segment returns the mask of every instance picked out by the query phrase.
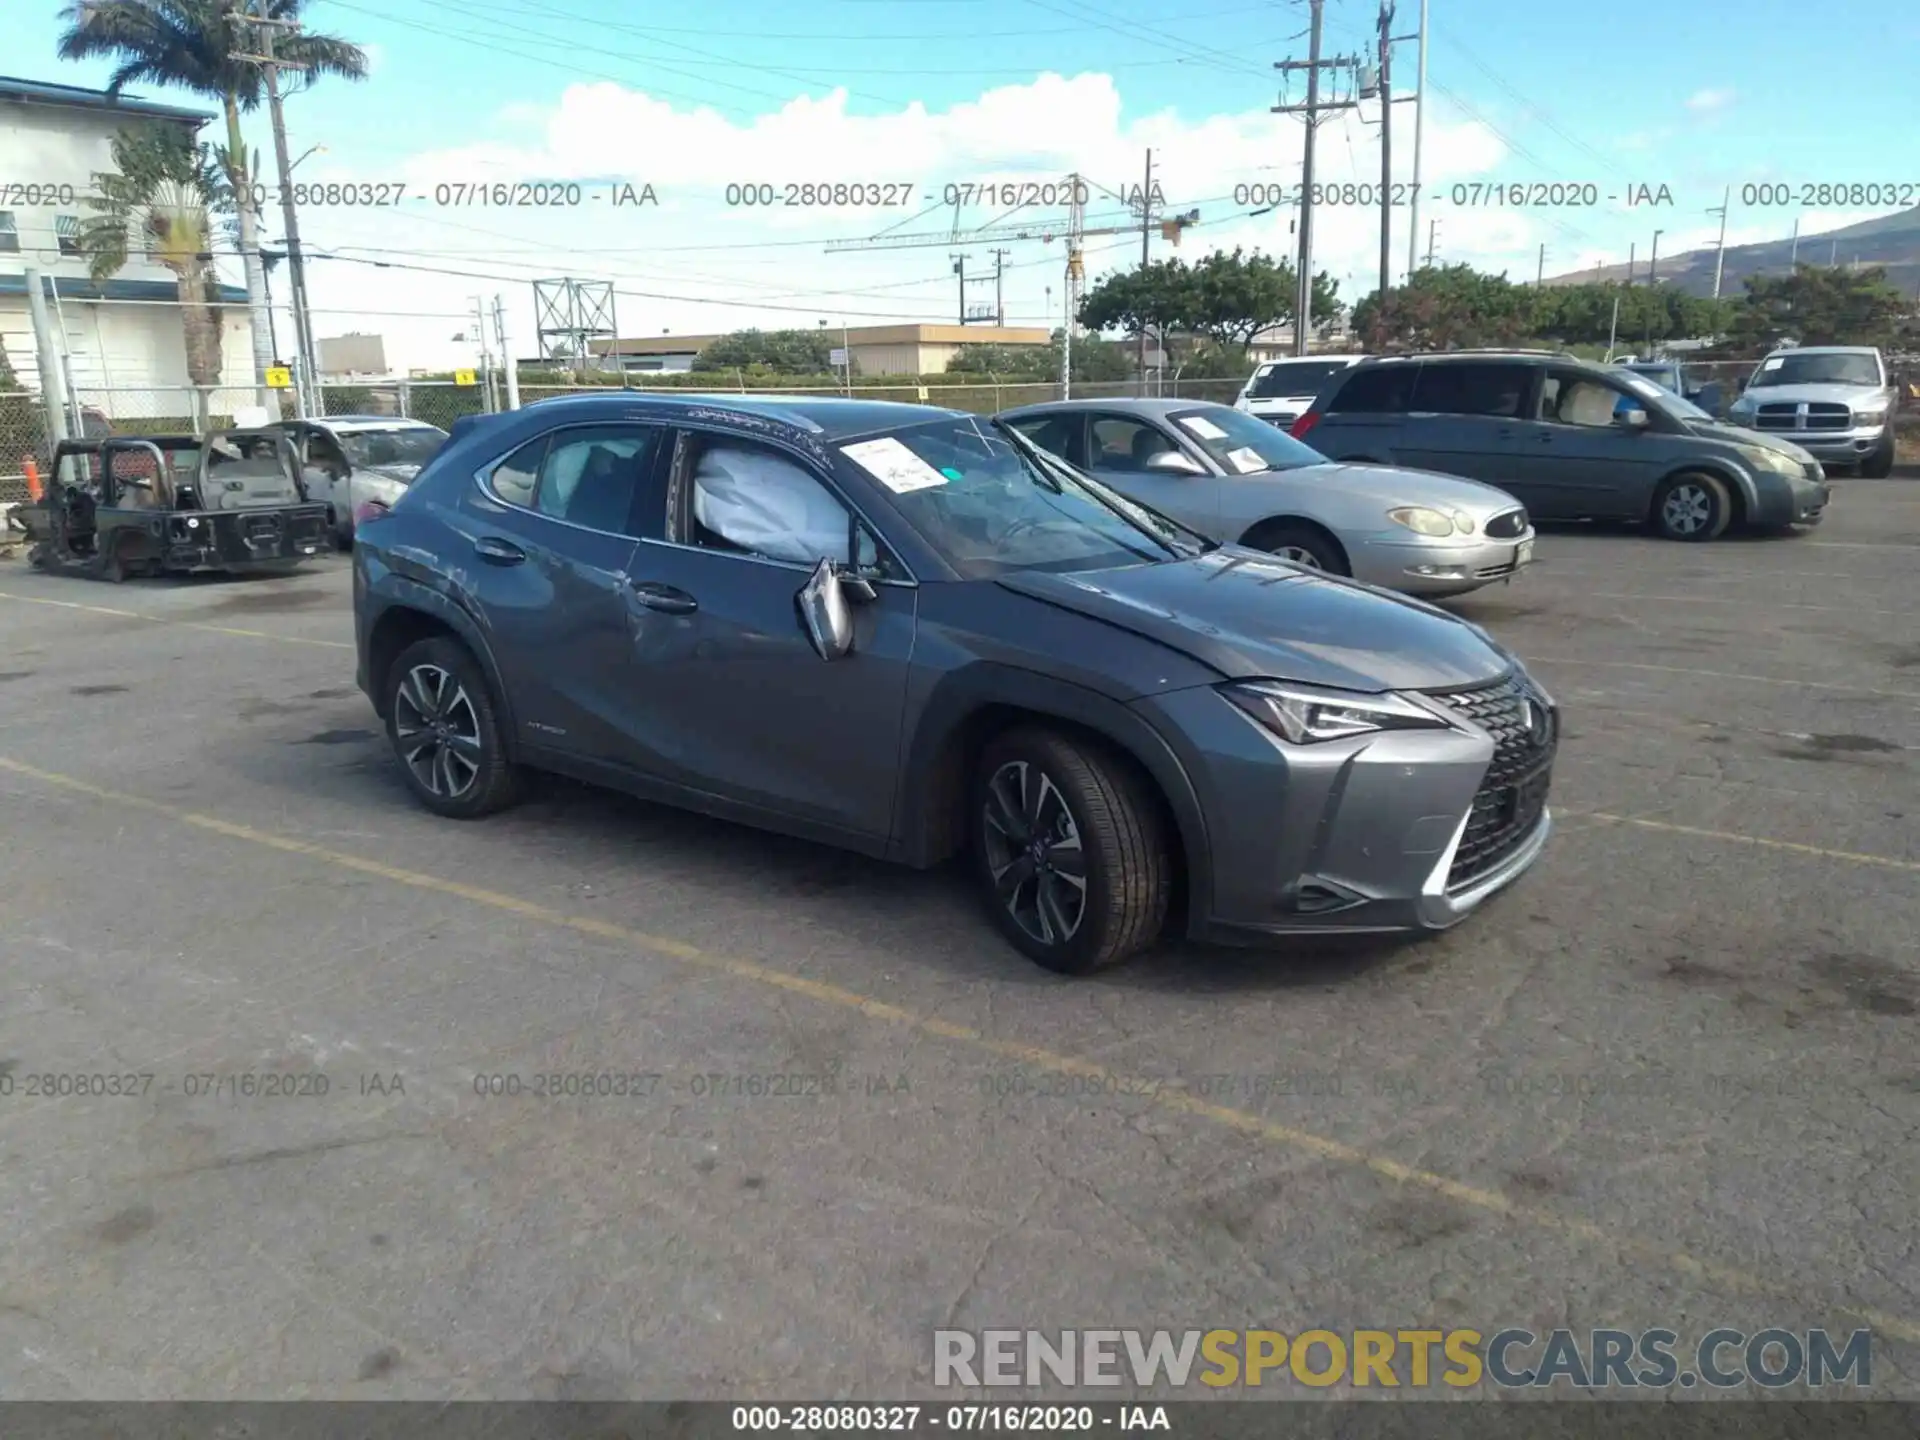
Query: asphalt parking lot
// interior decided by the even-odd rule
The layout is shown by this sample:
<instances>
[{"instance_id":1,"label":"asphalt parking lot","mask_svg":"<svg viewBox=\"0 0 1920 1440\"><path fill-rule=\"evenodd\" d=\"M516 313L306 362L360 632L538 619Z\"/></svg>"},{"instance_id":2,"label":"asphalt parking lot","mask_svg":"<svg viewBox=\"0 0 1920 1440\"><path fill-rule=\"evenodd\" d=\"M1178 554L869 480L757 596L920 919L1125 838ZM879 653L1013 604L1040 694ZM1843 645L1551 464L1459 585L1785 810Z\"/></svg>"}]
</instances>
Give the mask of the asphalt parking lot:
<instances>
[{"instance_id":1,"label":"asphalt parking lot","mask_svg":"<svg viewBox=\"0 0 1920 1440\"><path fill-rule=\"evenodd\" d=\"M1815 535L1685 547L1620 533L1552 532L1523 580L1457 606L1524 655L1566 709L1553 844L1533 874L1462 928L1423 945L1275 954L1170 949L1092 981L1057 981L1000 943L956 874L918 874L556 783L518 811L466 826L435 819L409 801L353 677L347 566L335 560L286 581L102 585L0 566L0 1088L0 1393L15 1398L929 1396L934 1328L1473 1326L1875 1330L1874 1393L1920 1399L1920 1146L1920 484L1844 480ZM651 1075L644 1095L560 1098L476 1093L545 1075ZM133 1094L65 1094L126 1073L153 1077Z\"/></svg>"}]
</instances>

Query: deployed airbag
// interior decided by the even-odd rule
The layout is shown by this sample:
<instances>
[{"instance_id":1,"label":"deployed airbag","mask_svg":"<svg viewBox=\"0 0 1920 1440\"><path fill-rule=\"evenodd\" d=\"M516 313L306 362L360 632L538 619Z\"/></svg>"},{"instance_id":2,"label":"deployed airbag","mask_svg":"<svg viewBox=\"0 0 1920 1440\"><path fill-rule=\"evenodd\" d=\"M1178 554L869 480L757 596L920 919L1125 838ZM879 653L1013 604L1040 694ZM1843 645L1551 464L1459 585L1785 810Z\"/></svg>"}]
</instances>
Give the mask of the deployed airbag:
<instances>
[{"instance_id":1,"label":"deployed airbag","mask_svg":"<svg viewBox=\"0 0 1920 1440\"><path fill-rule=\"evenodd\" d=\"M718 445L701 456L694 477L694 511L698 523L728 543L769 558L811 565L824 558L844 563L848 557L849 516L841 504L801 467L774 454Z\"/></svg>"}]
</instances>

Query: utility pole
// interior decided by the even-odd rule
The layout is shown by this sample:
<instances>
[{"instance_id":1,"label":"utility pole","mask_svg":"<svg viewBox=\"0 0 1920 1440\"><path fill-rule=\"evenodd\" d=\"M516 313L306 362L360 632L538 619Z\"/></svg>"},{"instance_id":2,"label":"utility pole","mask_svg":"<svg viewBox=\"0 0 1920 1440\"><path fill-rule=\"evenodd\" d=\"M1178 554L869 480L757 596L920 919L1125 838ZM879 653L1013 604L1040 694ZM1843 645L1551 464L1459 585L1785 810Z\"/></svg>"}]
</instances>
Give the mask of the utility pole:
<instances>
[{"instance_id":1,"label":"utility pole","mask_svg":"<svg viewBox=\"0 0 1920 1440\"><path fill-rule=\"evenodd\" d=\"M1637 242L1630 242L1630 249L1626 283L1630 288L1635 282L1637 271L1636 267L1637 255Z\"/></svg>"},{"instance_id":2,"label":"utility pole","mask_svg":"<svg viewBox=\"0 0 1920 1440\"><path fill-rule=\"evenodd\" d=\"M959 323L963 326L967 323L966 304L965 254L951 256L953 263L952 273L959 277L958 292L958 313Z\"/></svg>"},{"instance_id":3,"label":"utility pole","mask_svg":"<svg viewBox=\"0 0 1920 1440\"><path fill-rule=\"evenodd\" d=\"M1434 263L1436 253L1438 218L1434 218L1429 221L1429 238L1425 261L1426 267L1431 268Z\"/></svg>"},{"instance_id":4,"label":"utility pole","mask_svg":"<svg viewBox=\"0 0 1920 1440\"><path fill-rule=\"evenodd\" d=\"M1725 188L1722 206L1717 208L1721 223L1716 252L1716 262L1712 295L1715 300L1721 298L1724 267L1724 255L1726 240L1727 218L1730 205L1730 185ZM1715 213L1712 209L1707 213Z\"/></svg>"},{"instance_id":5,"label":"utility pole","mask_svg":"<svg viewBox=\"0 0 1920 1440\"><path fill-rule=\"evenodd\" d=\"M1150 147L1146 152L1145 179L1141 194L1141 268L1143 275L1150 262L1150 224L1152 211L1151 198L1153 183L1153 153ZM1147 395L1147 329L1143 322L1137 340L1137 385L1139 396Z\"/></svg>"},{"instance_id":6,"label":"utility pole","mask_svg":"<svg viewBox=\"0 0 1920 1440\"><path fill-rule=\"evenodd\" d=\"M1658 240L1664 232L1660 230L1656 230L1653 235L1650 257L1649 282L1650 286L1657 286L1657 254Z\"/></svg>"},{"instance_id":7,"label":"utility pole","mask_svg":"<svg viewBox=\"0 0 1920 1440\"><path fill-rule=\"evenodd\" d=\"M1542 243L1539 248L1537 263L1536 280L1536 289L1542 288L1544 279L1544 261L1547 247Z\"/></svg>"},{"instance_id":8,"label":"utility pole","mask_svg":"<svg viewBox=\"0 0 1920 1440\"><path fill-rule=\"evenodd\" d=\"M254 203L255 182L236 121L229 123L229 176L233 183L241 255L249 293L249 315L256 404L276 412L278 401L266 384L265 370L276 362L265 300L266 280L258 233L260 218ZM263 67L270 96L277 147L283 207L292 208L288 193L284 135L277 94L278 63L272 53L272 36L275 25L293 23L268 20L248 12L245 0L227 0L228 19L242 25L263 25L265 54L233 53L230 58L254 63ZM291 253L299 253L291 231L288 238ZM300 314L296 281L296 325Z\"/></svg>"},{"instance_id":9,"label":"utility pole","mask_svg":"<svg viewBox=\"0 0 1920 1440\"><path fill-rule=\"evenodd\" d=\"M991 252L995 259L996 324L1004 329L1005 321L1003 280L1006 257L1010 252L1003 248L996 248Z\"/></svg>"},{"instance_id":10,"label":"utility pole","mask_svg":"<svg viewBox=\"0 0 1920 1440\"><path fill-rule=\"evenodd\" d=\"M1311 13L1309 60L1302 62L1289 60L1275 63L1275 68L1285 73L1303 69L1307 76L1307 98L1304 105L1279 105L1271 108L1275 114L1302 114L1304 118L1304 146L1300 203L1298 263L1293 352L1297 356L1307 355L1312 319L1312 227L1314 204L1314 170L1317 123L1321 112L1355 108L1357 101L1320 102L1319 76L1323 69L1352 68L1357 62L1354 56L1321 57L1321 49L1325 0L1309 0Z\"/></svg>"},{"instance_id":11,"label":"utility pole","mask_svg":"<svg viewBox=\"0 0 1920 1440\"><path fill-rule=\"evenodd\" d=\"M494 333L503 368L507 410L518 411L520 404L517 365L508 346L502 297L496 292L493 302Z\"/></svg>"},{"instance_id":12,"label":"utility pole","mask_svg":"<svg viewBox=\"0 0 1920 1440\"><path fill-rule=\"evenodd\" d=\"M1410 200L1409 259L1408 263L1409 275L1416 267L1416 260L1422 167L1425 96L1427 85L1428 0L1421 0L1418 36L1417 89L1415 100L1414 140ZM1431 265L1431 242L1428 261Z\"/></svg>"},{"instance_id":13,"label":"utility pole","mask_svg":"<svg viewBox=\"0 0 1920 1440\"><path fill-rule=\"evenodd\" d=\"M1393 0L1382 0L1379 15L1378 49L1379 53L1379 97L1381 108L1381 170L1379 292L1383 305L1391 282L1392 214L1391 210L1392 180L1391 150L1392 102L1390 75L1392 37L1391 26L1395 11Z\"/></svg>"},{"instance_id":14,"label":"utility pole","mask_svg":"<svg viewBox=\"0 0 1920 1440\"><path fill-rule=\"evenodd\" d=\"M1837 262L1837 238L1830 243L1830 251L1829 268L1832 268Z\"/></svg>"},{"instance_id":15,"label":"utility pole","mask_svg":"<svg viewBox=\"0 0 1920 1440\"><path fill-rule=\"evenodd\" d=\"M1797 269L1797 254L1799 242L1799 231L1800 221L1797 216L1793 224L1790 254L1790 273Z\"/></svg>"},{"instance_id":16,"label":"utility pole","mask_svg":"<svg viewBox=\"0 0 1920 1440\"><path fill-rule=\"evenodd\" d=\"M265 77L278 174L285 243L289 267L289 286L300 382L295 391L296 404L302 416L309 412L308 387L313 387L312 399L318 401L316 348L312 332L297 211L291 186L291 168L279 79L281 65L273 58L276 26L284 25L297 30L298 21L274 21L255 16L253 22L260 25Z\"/></svg>"}]
</instances>

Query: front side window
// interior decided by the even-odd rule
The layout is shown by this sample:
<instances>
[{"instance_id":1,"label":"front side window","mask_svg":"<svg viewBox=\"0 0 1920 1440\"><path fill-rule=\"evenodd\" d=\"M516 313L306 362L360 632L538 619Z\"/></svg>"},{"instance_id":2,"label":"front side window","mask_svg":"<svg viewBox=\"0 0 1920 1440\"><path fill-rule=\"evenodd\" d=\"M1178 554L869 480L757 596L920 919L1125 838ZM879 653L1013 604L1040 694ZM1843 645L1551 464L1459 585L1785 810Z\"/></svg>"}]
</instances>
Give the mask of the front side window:
<instances>
[{"instance_id":1,"label":"front side window","mask_svg":"<svg viewBox=\"0 0 1920 1440\"><path fill-rule=\"evenodd\" d=\"M1172 413L1168 418L1229 475L1288 470L1326 463L1324 456L1276 428L1272 424L1226 406L1212 405L1189 411Z\"/></svg>"},{"instance_id":2,"label":"front side window","mask_svg":"<svg viewBox=\"0 0 1920 1440\"><path fill-rule=\"evenodd\" d=\"M1133 503L1039 448L1029 451L1016 430L984 419L941 418L840 447L841 454L891 494L894 511L957 573L971 580L1020 571L1079 571L1160 562L1203 553L1210 544L1175 523Z\"/></svg>"},{"instance_id":3,"label":"front side window","mask_svg":"<svg viewBox=\"0 0 1920 1440\"><path fill-rule=\"evenodd\" d=\"M692 476L692 542L697 546L811 567L823 558L838 564L851 564L851 517L845 506L806 467L777 451L729 438L705 441L694 464Z\"/></svg>"},{"instance_id":4,"label":"front side window","mask_svg":"<svg viewBox=\"0 0 1920 1440\"><path fill-rule=\"evenodd\" d=\"M1091 424L1090 468L1128 473L1145 472L1153 456L1178 449L1175 443L1149 424L1118 416L1098 416Z\"/></svg>"},{"instance_id":5,"label":"front side window","mask_svg":"<svg viewBox=\"0 0 1920 1440\"><path fill-rule=\"evenodd\" d=\"M1327 413L1382 414L1405 413L1409 408L1419 367L1411 365L1384 365L1357 369L1338 390L1326 407Z\"/></svg>"},{"instance_id":6,"label":"front side window","mask_svg":"<svg viewBox=\"0 0 1920 1440\"><path fill-rule=\"evenodd\" d=\"M1412 406L1416 411L1455 415L1518 418L1532 377L1528 366L1509 363L1456 362L1423 365Z\"/></svg>"}]
</instances>

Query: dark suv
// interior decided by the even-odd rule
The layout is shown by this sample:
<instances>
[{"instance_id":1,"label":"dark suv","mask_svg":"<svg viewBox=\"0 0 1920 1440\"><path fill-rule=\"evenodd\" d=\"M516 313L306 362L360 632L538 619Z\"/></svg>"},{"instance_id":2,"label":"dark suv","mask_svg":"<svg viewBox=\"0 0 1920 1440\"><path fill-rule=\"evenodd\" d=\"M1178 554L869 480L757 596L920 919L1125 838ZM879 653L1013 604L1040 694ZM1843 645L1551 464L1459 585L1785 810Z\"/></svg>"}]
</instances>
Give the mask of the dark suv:
<instances>
[{"instance_id":1,"label":"dark suv","mask_svg":"<svg viewBox=\"0 0 1920 1440\"><path fill-rule=\"evenodd\" d=\"M1818 523L1830 496L1819 461L1792 443L1727 425L1660 385L1618 366L1605 366L1552 352L1498 351L1369 358L1336 379L1290 431L1334 460L1380 463L1452 473L1494 485L1514 495L1536 519L1598 519L1649 523L1666 539L1713 540L1735 525L1774 530Z\"/></svg>"},{"instance_id":2,"label":"dark suv","mask_svg":"<svg viewBox=\"0 0 1920 1440\"><path fill-rule=\"evenodd\" d=\"M1558 711L1520 664L1476 626L1431 607L1192 534L1047 455L1005 423L923 406L757 396L643 398L614 394L544 401L505 415L464 420L388 513L362 520L353 559L360 683L377 707L410 788L438 814L473 818L510 801L522 766L563 772L670 803L924 867L965 852L1002 933L1043 966L1078 974L1148 946L1173 912L1195 938L1445 929L1529 868L1546 843Z\"/></svg>"}]
</instances>

